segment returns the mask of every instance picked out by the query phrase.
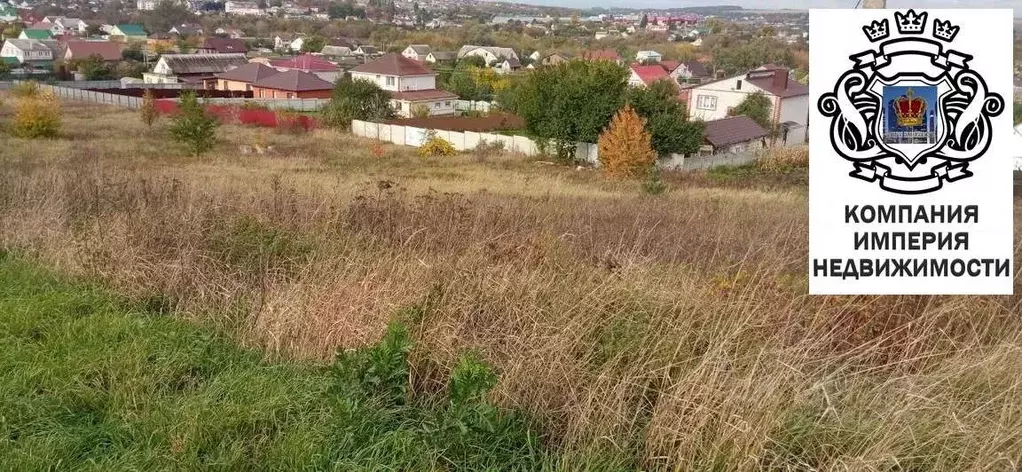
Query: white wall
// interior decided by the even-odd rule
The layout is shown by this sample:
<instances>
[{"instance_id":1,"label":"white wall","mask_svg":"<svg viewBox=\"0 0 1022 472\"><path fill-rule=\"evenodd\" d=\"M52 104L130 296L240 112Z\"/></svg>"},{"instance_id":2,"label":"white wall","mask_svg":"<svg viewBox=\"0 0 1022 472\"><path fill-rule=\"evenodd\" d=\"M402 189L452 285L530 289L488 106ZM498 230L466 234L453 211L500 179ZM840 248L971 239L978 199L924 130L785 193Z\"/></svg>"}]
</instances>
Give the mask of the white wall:
<instances>
[{"instance_id":1,"label":"white wall","mask_svg":"<svg viewBox=\"0 0 1022 472\"><path fill-rule=\"evenodd\" d=\"M436 75L427 75L425 76L409 76L399 77L397 82L399 91L436 90Z\"/></svg>"},{"instance_id":2,"label":"white wall","mask_svg":"<svg viewBox=\"0 0 1022 472\"><path fill-rule=\"evenodd\" d=\"M789 121L798 123L802 126L789 131L788 138L785 144L792 145L803 144L806 138L808 121L809 101L809 95L786 98L781 101L781 106L779 122L783 123Z\"/></svg>"},{"instance_id":3,"label":"white wall","mask_svg":"<svg viewBox=\"0 0 1022 472\"><path fill-rule=\"evenodd\" d=\"M727 117L728 109L738 106L746 97L763 90L749 83L742 77L715 82L691 89L688 109L690 118L699 119L706 121L719 119ZM699 95L717 97L715 109L709 110L699 108ZM741 89L737 88L739 80L741 81ZM767 97L774 98L769 93Z\"/></svg>"},{"instance_id":4,"label":"white wall","mask_svg":"<svg viewBox=\"0 0 1022 472\"><path fill-rule=\"evenodd\" d=\"M422 105L427 107L430 111L430 116L449 115L454 114L456 110L455 105L456 100L447 99L441 100L425 100L412 102L405 100L391 100L390 103L400 117L407 118L412 117L412 109L417 105Z\"/></svg>"}]
</instances>

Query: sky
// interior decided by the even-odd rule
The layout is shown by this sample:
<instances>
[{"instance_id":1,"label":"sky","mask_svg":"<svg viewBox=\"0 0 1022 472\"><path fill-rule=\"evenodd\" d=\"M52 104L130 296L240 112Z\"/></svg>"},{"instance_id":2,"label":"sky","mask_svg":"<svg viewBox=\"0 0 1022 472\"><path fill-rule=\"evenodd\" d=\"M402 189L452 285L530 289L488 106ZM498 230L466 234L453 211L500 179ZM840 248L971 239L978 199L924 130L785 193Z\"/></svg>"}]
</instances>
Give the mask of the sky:
<instances>
[{"instance_id":1,"label":"sky","mask_svg":"<svg viewBox=\"0 0 1022 472\"><path fill-rule=\"evenodd\" d=\"M522 3L579 8L598 7L657 8L671 8L691 6L709 6L725 4L741 6L745 8L761 9L795 8L799 9L814 8L853 8L857 0L516 0ZM1017 8L1016 16L1022 15L1022 0L888 0L888 8Z\"/></svg>"}]
</instances>

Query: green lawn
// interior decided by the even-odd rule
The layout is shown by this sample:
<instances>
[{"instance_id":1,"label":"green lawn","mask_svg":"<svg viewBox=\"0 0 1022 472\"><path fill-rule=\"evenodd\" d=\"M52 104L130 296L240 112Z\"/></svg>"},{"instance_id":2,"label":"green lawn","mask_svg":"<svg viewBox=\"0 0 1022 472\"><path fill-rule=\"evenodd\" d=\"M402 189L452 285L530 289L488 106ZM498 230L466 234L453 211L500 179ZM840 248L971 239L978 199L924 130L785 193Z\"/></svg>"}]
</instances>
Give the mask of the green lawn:
<instances>
[{"instance_id":1,"label":"green lawn","mask_svg":"<svg viewBox=\"0 0 1022 472\"><path fill-rule=\"evenodd\" d=\"M573 467L545 452L522 416L490 406L483 397L497 379L487 366L467 353L452 373L448 389L431 399L409 398L407 354L411 346L403 329L396 324L377 346L343 355L331 366L263 362L259 352L237 348L229 339L155 309L159 304L125 301L89 284L64 280L18 258L0 253L0 458L4 470L507 470L608 467L590 461Z\"/></svg>"}]
</instances>

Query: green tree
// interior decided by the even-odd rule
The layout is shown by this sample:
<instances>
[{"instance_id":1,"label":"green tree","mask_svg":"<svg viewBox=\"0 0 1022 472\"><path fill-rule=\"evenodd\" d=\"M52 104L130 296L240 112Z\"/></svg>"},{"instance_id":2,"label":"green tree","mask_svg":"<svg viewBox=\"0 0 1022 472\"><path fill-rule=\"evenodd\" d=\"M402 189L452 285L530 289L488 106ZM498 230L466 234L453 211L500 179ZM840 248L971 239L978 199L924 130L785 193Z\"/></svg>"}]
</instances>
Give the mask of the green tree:
<instances>
[{"instance_id":1,"label":"green tree","mask_svg":"<svg viewBox=\"0 0 1022 472\"><path fill-rule=\"evenodd\" d=\"M172 138L186 147L193 155L197 156L212 148L216 141L216 131L219 126L218 120L207 113L205 106L199 102L195 92L186 92L180 96L180 111L172 120L169 130Z\"/></svg>"},{"instance_id":2,"label":"green tree","mask_svg":"<svg viewBox=\"0 0 1022 472\"><path fill-rule=\"evenodd\" d=\"M113 78L113 72L111 66L105 62L101 56L97 55L93 55L79 62L76 65L77 70L84 75L85 80L108 80Z\"/></svg>"},{"instance_id":3,"label":"green tree","mask_svg":"<svg viewBox=\"0 0 1022 472\"><path fill-rule=\"evenodd\" d=\"M366 80L353 80L346 74L335 86L330 103L325 106L323 110L324 121L327 125L337 127L348 127L352 120L370 121L393 118L396 114L390 104L390 95L376 84Z\"/></svg>"},{"instance_id":4,"label":"green tree","mask_svg":"<svg viewBox=\"0 0 1022 472\"><path fill-rule=\"evenodd\" d=\"M559 158L570 160L576 142L595 143L601 132L624 103L627 89L627 69L607 61L569 61L556 65L538 69L532 72L522 81L506 89L499 100L502 106L522 117L525 121L527 130L536 137L554 141Z\"/></svg>"},{"instance_id":5,"label":"green tree","mask_svg":"<svg viewBox=\"0 0 1022 472\"><path fill-rule=\"evenodd\" d=\"M648 23L648 18L646 14L643 14L643 15L639 23L638 28L642 29L646 27Z\"/></svg>"},{"instance_id":6,"label":"green tree","mask_svg":"<svg viewBox=\"0 0 1022 472\"><path fill-rule=\"evenodd\" d=\"M730 115L734 116L745 115L752 119L757 123L767 129L771 128L770 112L772 107L771 100L761 92L756 92L746 97L738 106L731 110Z\"/></svg>"},{"instance_id":7,"label":"green tree","mask_svg":"<svg viewBox=\"0 0 1022 472\"><path fill-rule=\"evenodd\" d=\"M5 61L0 60L0 78L6 78L7 75L11 72L11 68L10 64Z\"/></svg>"},{"instance_id":8,"label":"green tree","mask_svg":"<svg viewBox=\"0 0 1022 472\"><path fill-rule=\"evenodd\" d=\"M678 89L669 80L659 80L646 87L631 87L628 94L628 102L638 115L645 119L646 129L650 134L652 147L659 155L674 154L690 155L699 151L704 135L704 124L700 121L688 121L686 108L677 98Z\"/></svg>"},{"instance_id":9,"label":"green tree","mask_svg":"<svg viewBox=\"0 0 1022 472\"><path fill-rule=\"evenodd\" d=\"M304 52L321 52L326 44L326 39L320 36L314 36L312 37L306 38L303 42L301 50Z\"/></svg>"}]
</instances>

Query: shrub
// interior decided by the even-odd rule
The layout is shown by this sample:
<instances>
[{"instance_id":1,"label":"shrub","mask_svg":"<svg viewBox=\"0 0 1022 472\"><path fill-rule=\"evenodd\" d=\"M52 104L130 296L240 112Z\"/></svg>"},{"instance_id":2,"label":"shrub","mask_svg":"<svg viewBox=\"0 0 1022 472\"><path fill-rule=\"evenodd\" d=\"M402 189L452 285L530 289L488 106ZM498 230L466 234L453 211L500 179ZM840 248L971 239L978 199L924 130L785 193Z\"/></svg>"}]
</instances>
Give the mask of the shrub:
<instances>
[{"instance_id":1,"label":"shrub","mask_svg":"<svg viewBox=\"0 0 1022 472\"><path fill-rule=\"evenodd\" d=\"M667 186L661 177L659 168L654 165L650 169L644 182L642 187L644 192L651 195L658 195L667 190Z\"/></svg>"},{"instance_id":2,"label":"shrub","mask_svg":"<svg viewBox=\"0 0 1022 472\"><path fill-rule=\"evenodd\" d=\"M38 84L35 81L19 82L10 89L10 93L13 97L20 98L33 97L38 96L40 92Z\"/></svg>"},{"instance_id":3,"label":"shrub","mask_svg":"<svg viewBox=\"0 0 1022 472\"><path fill-rule=\"evenodd\" d=\"M418 104L413 106L411 110L411 114L413 118L428 118L430 115L430 111L428 107L422 104Z\"/></svg>"},{"instance_id":4,"label":"shrub","mask_svg":"<svg viewBox=\"0 0 1022 472\"><path fill-rule=\"evenodd\" d=\"M60 103L52 93L44 93L40 95L21 95L15 105L15 113L11 129L13 135L23 138L29 139L49 137L54 137L58 135L61 125L61 112Z\"/></svg>"},{"instance_id":5,"label":"shrub","mask_svg":"<svg viewBox=\"0 0 1022 472\"><path fill-rule=\"evenodd\" d=\"M420 156L424 157L445 156L452 156L456 154L456 151L452 143L436 135L436 131L429 131L426 139L420 147L418 151Z\"/></svg>"},{"instance_id":6,"label":"shrub","mask_svg":"<svg viewBox=\"0 0 1022 472\"><path fill-rule=\"evenodd\" d=\"M390 104L390 95L376 84L367 80L353 80L347 75L338 81L332 94L331 102L322 108L322 122L328 126L342 128L349 128L352 120L370 121L393 118L395 114Z\"/></svg>"},{"instance_id":7,"label":"shrub","mask_svg":"<svg viewBox=\"0 0 1022 472\"><path fill-rule=\"evenodd\" d=\"M644 175L655 163L656 155L651 146L651 137L645 130L645 121L633 111L630 106L626 105L615 115L607 129L600 136L598 144L599 148L599 159L605 174L612 177L634 177Z\"/></svg>"},{"instance_id":8,"label":"shrub","mask_svg":"<svg viewBox=\"0 0 1022 472\"><path fill-rule=\"evenodd\" d=\"M158 117L156 108L154 95L150 89L146 89L143 94L140 112L142 122L146 125L147 129L151 129Z\"/></svg>"},{"instance_id":9,"label":"shrub","mask_svg":"<svg viewBox=\"0 0 1022 472\"><path fill-rule=\"evenodd\" d=\"M180 112L173 118L170 130L172 138L186 147L192 154L197 156L213 147L216 141L216 130L219 124L216 118L207 114L205 106L199 103L194 91L182 94L180 104Z\"/></svg>"},{"instance_id":10,"label":"shrub","mask_svg":"<svg viewBox=\"0 0 1022 472\"><path fill-rule=\"evenodd\" d=\"M301 119L302 115L298 112L291 110L280 110L276 112L277 130L281 132L295 134L300 134L308 131Z\"/></svg>"},{"instance_id":11,"label":"shrub","mask_svg":"<svg viewBox=\"0 0 1022 472\"><path fill-rule=\"evenodd\" d=\"M808 147L804 146L796 146L792 147L777 147L766 150L758 162L759 167L766 171L773 172L784 172L795 169L806 169L809 165L809 156Z\"/></svg>"},{"instance_id":12,"label":"shrub","mask_svg":"<svg viewBox=\"0 0 1022 472\"><path fill-rule=\"evenodd\" d=\"M473 152L476 157L481 159L490 156L498 156L503 155L505 148L504 141L494 141L490 142L485 140L481 140L474 149Z\"/></svg>"}]
</instances>

